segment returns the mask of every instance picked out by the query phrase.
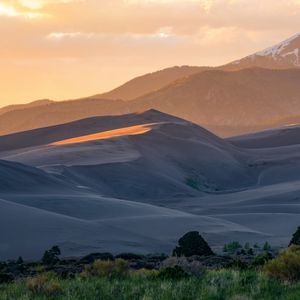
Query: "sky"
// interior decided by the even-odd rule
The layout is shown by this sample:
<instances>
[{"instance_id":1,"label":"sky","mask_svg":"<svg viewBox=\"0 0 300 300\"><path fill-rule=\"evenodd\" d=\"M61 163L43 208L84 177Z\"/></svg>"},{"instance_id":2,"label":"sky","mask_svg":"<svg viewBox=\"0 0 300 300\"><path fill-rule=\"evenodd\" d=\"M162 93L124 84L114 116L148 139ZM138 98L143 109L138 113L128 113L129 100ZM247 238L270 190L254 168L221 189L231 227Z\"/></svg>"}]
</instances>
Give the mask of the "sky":
<instances>
[{"instance_id":1,"label":"sky","mask_svg":"<svg viewBox=\"0 0 300 300\"><path fill-rule=\"evenodd\" d=\"M107 91L136 76L175 65L208 65L212 66L224 64L270 46L300 32L300 0L115 0L0 0L0 107L15 103L24 103L39 99L63 100L87 96Z\"/></svg>"}]
</instances>

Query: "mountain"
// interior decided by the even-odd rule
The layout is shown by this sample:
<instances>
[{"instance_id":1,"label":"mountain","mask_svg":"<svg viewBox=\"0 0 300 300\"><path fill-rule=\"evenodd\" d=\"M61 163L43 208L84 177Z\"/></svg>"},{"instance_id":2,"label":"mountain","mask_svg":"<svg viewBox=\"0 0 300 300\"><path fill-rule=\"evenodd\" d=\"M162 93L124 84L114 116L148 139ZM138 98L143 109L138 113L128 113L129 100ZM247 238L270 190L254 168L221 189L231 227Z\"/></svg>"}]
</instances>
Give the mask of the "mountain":
<instances>
[{"instance_id":1,"label":"mountain","mask_svg":"<svg viewBox=\"0 0 300 300\"><path fill-rule=\"evenodd\" d=\"M273 70L255 68L228 72L217 70L205 71L176 82L160 90L130 102L130 110L145 110L152 107L170 114L175 115L199 124L220 135L224 136L240 134L254 130L284 125L288 120L282 120L293 116L300 115L300 70L296 69L282 70Z\"/></svg>"},{"instance_id":2,"label":"mountain","mask_svg":"<svg viewBox=\"0 0 300 300\"><path fill-rule=\"evenodd\" d=\"M44 100L39 100L31 102L32 103L22 104L12 105L6 106L2 108L0 108L0 115L1 115L8 112L16 110L20 110L28 108L36 107L50 104L54 102L54 101L46 99L42 99Z\"/></svg>"},{"instance_id":3,"label":"mountain","mask_svg":"<svg viewBox=\"0 0 300 300\"><path fill-rule=\"evenodd\" d=\"M264 50L253 54L224 66L226 70L233 69L240 69L256 67L275 69L300 68L300 34L297 34L286 40Z\"/></svg>"},{"instance_id":4,"label":"mountain","mask_svg":"<svg viewBox=\"0 0 300 300\"><path fill-rule=\"evenodd\" d=\"M211 69L210 67L184 66L176 66L146 74L135 78L116 88L111 91L101 94L93 95L95 96L86 97L83 99L90 100L98 99L115 100L123 100L128 101L153 91L158 90L163 87L180 78L186 77L201 71ZM45 99L35 101L25 104L19 104L6 106L0 109L0 115L9 112L17 110L21 110L29 108L33 108L39 106L45 106L56 103L52 100ZM75 99L78 100L83 100L81 99Z\"/></svg>"},{"instance_id":5,"label":"mountain","mask_svg":"<svg viewBox=\"0 0 300 300\"><path fill-rule=\"evenodd\" d=\"M121 86L111 91L106 93L93 96L93 97L105 99L120 99L128 101L137 98L154 91L158 90L167 85L178 79L186 77L202 71L210 69L209 67L183 66L177 66L165 69L155 72L144 75L133 79L127 82Z\"/></svg>"},{"instance_id":6,"label":"mountain","mask_svg":"<svg viewBox=\"0 0 300 300\"><path fill-rule=\"evenodd\" d=\"M299 97L299 73L298 52L300 40L299 34L275 46L224 66L216 68L200 67L174 67L135 78L122 86L108 93L70 101L55 102L47 101L39 101L26 105L5 107L0 112L0 135L60 124L94 116L123 114L138 111L142 111L154 108L184 118L206 127L218 135L223 136L229 136L262 130L276 126L282 126L290 124L292 120L300 120Z\"/></svg>"},{"instance_id":7,"label":"mountain","mask_svg":"<svg viewBox=\"0 0 300 300\"><path fill-rule=\"evenodd\" d=\"M289 118L297 118L300 114L300 70L296 69L280 70L275 70L254 68L237 71L210 70L201 72L179 80L157 91L131 101L96 99L85 99L53 103L5 113L0 116L0 134L3 135L32 129L60 124L89 117L103 115L113 115L148 110L153 108L191 121L201 125L221 136L230 136L264 129L289 124Z\"/></svg>"},{"instance_id":8,"label":"mountain","mask_svg":"<svg viewBox=\"0 0 300 300\"><path fill-rule=\"evenodd\" d=\"M71 121L89 117L101 115L120 114L128 112L124 101L120 100L90 99L82 99L79 100L55 102L45 105L37 106L19 110L19 109L4 113L5 114L0 115L0 134L6 134L54 125L70 122Z\"/></svg>"}]
</instances>

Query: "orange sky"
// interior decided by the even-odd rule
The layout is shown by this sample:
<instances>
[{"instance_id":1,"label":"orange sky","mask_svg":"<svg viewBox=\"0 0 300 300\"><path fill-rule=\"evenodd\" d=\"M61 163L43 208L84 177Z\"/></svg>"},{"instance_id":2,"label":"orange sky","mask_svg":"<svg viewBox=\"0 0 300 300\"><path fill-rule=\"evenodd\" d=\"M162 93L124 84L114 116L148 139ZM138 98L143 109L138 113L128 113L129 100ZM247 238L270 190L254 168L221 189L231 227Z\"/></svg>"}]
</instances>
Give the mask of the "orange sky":
<instances>
[{"instance_id":1,"label":"orange sky","mask_svg":"<svg viewBox=\"0 0 300 300\"><path fill-rule=\"evenodd\" d=\"M282 40L300 31L300 0L116 0L0 0L0 106L16 103L22 103L44 98L58 99L67 99L90 95L106 91L138 75L175 65L216 65L225 63L264 48Z\"/></svg>"}]
</instances>

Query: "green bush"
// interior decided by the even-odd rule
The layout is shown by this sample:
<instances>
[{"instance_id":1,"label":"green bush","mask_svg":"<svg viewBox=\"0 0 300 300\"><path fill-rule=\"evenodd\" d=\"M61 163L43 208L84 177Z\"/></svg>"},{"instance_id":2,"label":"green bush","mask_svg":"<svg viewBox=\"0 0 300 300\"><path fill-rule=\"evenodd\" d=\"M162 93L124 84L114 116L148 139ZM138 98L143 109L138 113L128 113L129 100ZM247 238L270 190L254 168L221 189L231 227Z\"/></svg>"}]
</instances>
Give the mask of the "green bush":
<instances>
[{"instance_id":1,"label":"green bush","mask_svg":"<svg viewBox=\"0 0 300 300\"><path fill-rule=\"evenodd\" d=\"M262 266L266 264L266 263L272 259L273 259L273 255L269 252L266 252L262 253L258 255L254 258L254 260L252 264L254 266Z\"/></svg>"},{"instance_id":2,"label":"green bush","mask_svg":"<svg viewBox=\"0 0 300 300\"><path fill-rule=\"evenodd\" d=\"M62 293L62 288L59 281L52 274L48 273L43 273L45 274L41 274L36 277L32 278L28 278L26 281L26 286L29 291L35 295L42 295L49 296L54 297L52 296L57 296Z\"/></svg>"},{"instance_id":3,"label":"green bush","mask_svg":"<svg viewBox=\"0 0 300 300\"><path fill-rule=\"evenodd\" d=\"M186 178L185 183L192 188L196 190L200 190L199 184L200 185L197 179L189 177L190 178Z\"/></svg>"},{"instance_id":4,"label":"green bush","mask_svg":"<svg viewBox=\"0 0 300 300\"><path fill-rule=\"evenodd\" d=\"M229 252L227 253L233 254L237 252L239 250L243 248L241 244L237 241L233 241L229 243L224 245L224 250L227 250L223 252Z\"/></svg>"},{"instance_id":5,"label":"green bush","mask_svg":"<svg viewBox=\"0 0 300 300\"><path fill-rule=\"evenodd\" d=\"M300 246L292 245L281 253L278 257L270 261L265 265L264 270L270 277L284 281L293 282L300 280Z\"/></svg>"},{"instance_id":6,"label":"green bush","mask_svg":"<svg viewBox=\"0 0 300 300\"><path fill-rule=\"evenodd\" d=\"M101 260L97 260L92 264L86 267L86 268L82 275L85 276L94 276L105 277L122 276L127 275L129 272L129 266L128 262L122 259L116 259L115 261L111 261L109 260L105 261Z\"/></svg>"}]
</instances>

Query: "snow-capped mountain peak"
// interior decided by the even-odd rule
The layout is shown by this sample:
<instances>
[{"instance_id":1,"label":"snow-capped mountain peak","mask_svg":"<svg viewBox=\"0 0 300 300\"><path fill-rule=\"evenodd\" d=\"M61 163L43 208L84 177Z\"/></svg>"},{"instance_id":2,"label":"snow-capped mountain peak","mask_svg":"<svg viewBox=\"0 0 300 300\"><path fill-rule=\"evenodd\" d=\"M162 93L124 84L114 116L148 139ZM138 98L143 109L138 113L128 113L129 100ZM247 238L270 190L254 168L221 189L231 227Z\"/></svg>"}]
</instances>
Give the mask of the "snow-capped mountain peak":
<instances>
[{"instance_id":1,"label":"snow-capped mountain peak","mask_svg":"<svg viewBox=\"0 0 300 300\"><path fill-rule=\"evenodd\" d=\"M253 55L264 56L272 56L276 61L276 59L285 58L290 56L294 56L295 60L295 62L294 60L295 65L300 66L299 56L300 38L300 34L296 34L290 38L274 46L268 48Z\"/></svg>"},{"instance_id":2,"label":"snow-capped mountain peak","mask_svg":"<svg viewBox=\"0 0 300 300\"><path fill-rule=\"evenodd\" d=\"M300 32L286 40L264 50L255 53L244 58L240 60L235 61L228 66L235 66L240 68L251 67L259 67L276 69L293 68L300 68Z\"/></svg>"}]
</instances>

